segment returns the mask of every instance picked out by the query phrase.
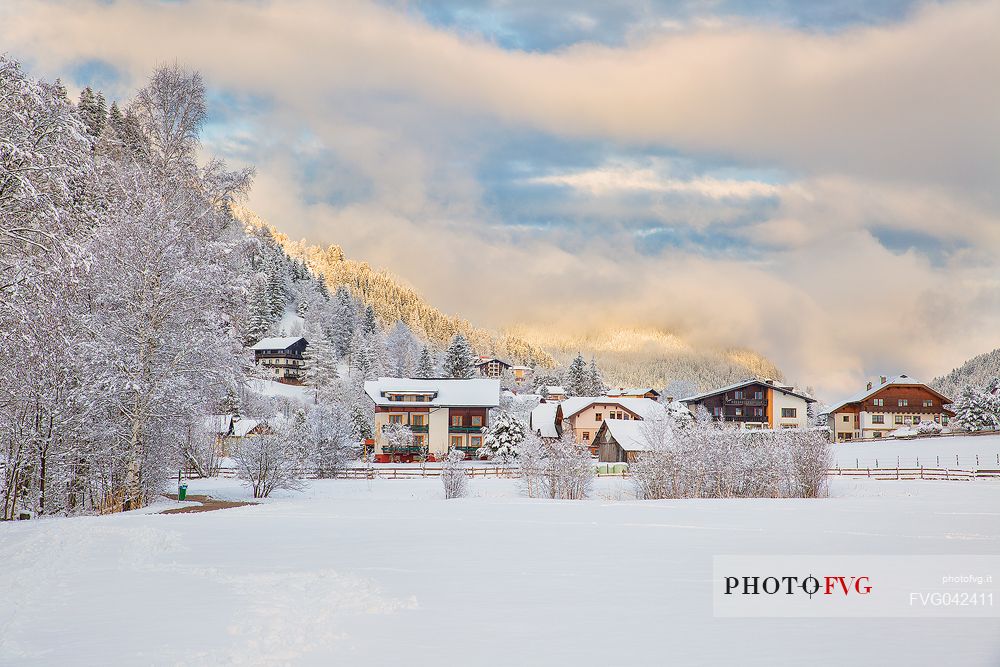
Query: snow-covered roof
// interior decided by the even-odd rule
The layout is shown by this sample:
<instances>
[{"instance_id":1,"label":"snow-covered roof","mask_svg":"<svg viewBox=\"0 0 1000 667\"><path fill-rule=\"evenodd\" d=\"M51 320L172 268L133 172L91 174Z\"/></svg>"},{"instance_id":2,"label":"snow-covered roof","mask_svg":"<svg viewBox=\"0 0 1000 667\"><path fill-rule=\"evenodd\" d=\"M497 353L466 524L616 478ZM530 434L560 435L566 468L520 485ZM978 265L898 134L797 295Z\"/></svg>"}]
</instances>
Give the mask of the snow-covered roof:
<instances>
[{"instance_id":1,"label":"snow-covered roof","mask_svg":"<svg viewBox=\"0 0 1000 667\"><path fill-rule=\"evenodd\" d=\"M659 392L653 388L641 388L635 387L633 388L629 388L609 389L605 395L610 397L633 396L642 396L648 393L652 392L659 395Z\"/></svg>"},{"instance_id":2,"label":"snow-covered roof","mask_svg":"<svg viewBox=\"0 0 1000 667\"><path fill-rule=\"evenodd\" d=\"M500 381L495 379L452 379L442 378L434 379L388 378L381 377L377 380L364 382L364 390L376 405L383 406L414 405L412 401L391 401L387 397L390 393L430 395L430 401L422 401L420 405L440 406L498 407L500 400Z\"/></svg>"},{"instance_id":3,"label":"snow-covered roof","mask_svg":"<svg viewBox=\"0 0 1000 667\"><path fill-rule=\"evenodd\" d=\"M543 437L550 438L555 438L559 436L556 427L556 416L558 405L557 403L541 403L531 411L529 418L529 425L532 431Z\"/></svg>"},{"instance_id":4,"label":"snow-covered roof","mask_svg":"<svg viewBox=\"0 0 1000 667\"><path fill-rule=\"evenodd\" d=\"M536 389L536 393L544 395L546 394L551 395L565 395L566 393L565 389L561 386L553 385L541 385Z\"/></svg>"},{"instance_id":5,"label":"snow-covered roof","mask_svg":"<svg viewBox=\"0 0 1000 667\"><path fill-rule=\"evenodd\" d=\"M257 420L248 418L244 418L233 421L233 436L238 437L244 437L255 428L263 422Z\"/></svg>"},{"instance_id":6,"label":"snow-covered roof","mask_svg":"<svg viewBox=\"0 0 1000 667\"><path fill-rule=\"evenodd\" d=\"M527 366L515 365L516 366L511 366L512 370L518 370L529 371L533 370L531 368Z\"/></svg>"},{"instance_id":7,"label":"snow-covered roof","mask_svg":"<svg viewBox=\"0 0 1000 667\"><path fill-rule=\"evenodd\" d=\"M946 401L951 401L948 397L942 395L921 382L904 374L901 374L897 376L889 378L884 382L876 381L871 381L871 388L866 388L831 407L826 414L830 414L849 404L857 402L863 401L885 388L893 385L900 386L921 386L936 394Z\"/></svg>"},{"instance_id":8,"label":"snow-covered roof","mask_svg":"<svg viewBox=\"0 0 1000 667\"><path fill-rule=\"evenodd\" d=\"M808 402L815 402L815 399L801 392L796 391L793 387L779 384L756 378L750 378L722 387L681 399L682 402L696 402L708 397L732 391L753 384L762 384L770 387L778 391L801 398Z\"/></svg>"},{"instance_id":9,"label":"snow-covered roof","mask_svg":"<svg viewBox=\"0 0 1000 667\"><path fill-rule=\"evenodd\" d=\"M205 427L209 432L224 435L229 433L233 420L232 415L210 415L205 418L204 423Z\"/></svg>"},{"instance_id":10,"label":"snow-covered roof","mask_svg":"<svg viewBox=\"0 0 1000 667\"><path fill-rule=\"evenodd\" d=\"M601 397L571 397L561 403L563 418L567 419L594 404L618 405L643 419L650 419L664 415L664 407L654 400L645 398L619 398L603 396Z\"/></svg>"},{"instance_id":11,"label":"snow-covered roof","mask_svg":"<svg viewBox=\"0 0 1000 667\"><path fill-rule=\"evenodd\" d=\"M250 348L250 349L259 351L264 350L284 350L304 338L299 335L298 337L276 337L264 338Z\"/></svg>"},{"instance_id":12,"label":"snow-covered roof","mask_svg":"<svg viewBox=\"0 0 1000 667\"><path fill-rule=\"evenodd\" d=\"M648 422L633 420L624 420L610 419L603 422L613 438L624 451L649 451L653 449L647 437L649 426Z\"/></svg>"}]
</instances>

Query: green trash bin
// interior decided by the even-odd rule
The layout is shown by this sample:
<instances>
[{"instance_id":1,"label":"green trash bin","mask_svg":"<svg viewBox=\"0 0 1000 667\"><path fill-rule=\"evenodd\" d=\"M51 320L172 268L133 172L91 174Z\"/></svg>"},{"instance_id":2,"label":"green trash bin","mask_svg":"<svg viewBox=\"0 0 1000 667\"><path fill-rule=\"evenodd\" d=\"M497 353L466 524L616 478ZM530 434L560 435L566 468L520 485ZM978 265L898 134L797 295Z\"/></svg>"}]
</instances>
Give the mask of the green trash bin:
<instances>
[{"instance_id":1,"label":"green trash bin","mask_svg":"<svg viewBox=\"0 0 1000 667\"><path fill-rule=\"evenodd\" d=\"M180 484L178 487L178 501L184 501L186 497L187 488L187 484Z\"/></svg>"}]
</instances>

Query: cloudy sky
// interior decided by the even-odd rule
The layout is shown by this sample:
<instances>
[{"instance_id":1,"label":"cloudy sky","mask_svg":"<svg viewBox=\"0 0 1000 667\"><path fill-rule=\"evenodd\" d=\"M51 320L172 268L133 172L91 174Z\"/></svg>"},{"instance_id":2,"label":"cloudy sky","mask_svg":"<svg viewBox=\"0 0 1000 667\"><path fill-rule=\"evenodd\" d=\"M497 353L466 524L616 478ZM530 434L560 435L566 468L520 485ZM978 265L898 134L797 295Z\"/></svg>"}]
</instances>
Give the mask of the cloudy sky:
<instances>
[{"instance_id":1,"label":"cloudy sky","mask_svg":"<svg viewBox=\"0 0 1000 667\"><path fill-rule=\"evenodd\" d=\"M523 323L583 331L608 326L653 326L679 332L695 342L748 345L772 357L791 378L835 398L872 374L905 372L928 379L1000 343L1000 2L915 3L904 0L637 1L429 0L424 2L226 1L3 0L0 4L0 47L35 75L101 87L113 97L128 98L156 64L176 61L203 72L211 88L213 115L207 134L209 149L235 164L252 163L259 169L251 206L290 236L342 244L349 255L392 270L441 307L489 327Z\"/></svg>"}]
</instances>

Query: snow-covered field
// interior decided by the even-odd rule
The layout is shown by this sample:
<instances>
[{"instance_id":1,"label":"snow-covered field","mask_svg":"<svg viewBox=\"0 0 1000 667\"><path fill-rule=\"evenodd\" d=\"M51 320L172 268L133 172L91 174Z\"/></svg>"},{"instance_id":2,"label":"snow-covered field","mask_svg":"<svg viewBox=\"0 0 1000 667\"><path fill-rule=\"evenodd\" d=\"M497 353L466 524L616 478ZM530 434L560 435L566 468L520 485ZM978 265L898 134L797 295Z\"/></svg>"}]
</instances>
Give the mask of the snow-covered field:
<instances>
[{"instance_id":1,"label":"snow-covered field","mask_svg":"<svg viewBox=\"0 0 1000 667\"><path fill-rule=\"evenodd\" d=\"M1000 435L969 436L965 435L917 438L909 440L886 439L851 443L838 443L831 446L834 464L845 468L864 467L895 468L897 464L901 467L946 467L968 469L980 468L987 469L1000 469Z\"/></svg>"},{"instance_id":2,"label":"snow-covered field","mask_svg":"<svg viewBox=\"0 0 1000 667\"><path fill-rule=\"evenodd\" d=\"M470 498L444 501L439 479L317 481L303 493L285 493L260 505L198 514L150 514L179 503L166 501L144 511L106 517L40 520L0 524L0 565L4 590L0 607L0 665L271 664L434 665L899 664L1000 665L1000 620L804 619L716 619L712 610L712 555L723 554L1000 554L1000 483L986 480L971 482L887 482L835 479L829 500L721 500L636 502L625 479L603 478L592 501L553 501L521 499L511 479L473 479ZM234 480L192 481L189 492L244 499L248 493Z\"/></svg>"}]
</instances>

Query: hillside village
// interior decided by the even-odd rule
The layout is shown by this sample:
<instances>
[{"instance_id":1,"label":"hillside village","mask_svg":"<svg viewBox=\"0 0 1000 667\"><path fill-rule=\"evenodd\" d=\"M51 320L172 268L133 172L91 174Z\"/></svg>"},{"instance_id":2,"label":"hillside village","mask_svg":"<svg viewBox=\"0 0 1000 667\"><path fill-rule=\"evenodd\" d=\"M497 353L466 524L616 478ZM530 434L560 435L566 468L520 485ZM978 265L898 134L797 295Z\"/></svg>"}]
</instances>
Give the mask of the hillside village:
<instances>
[{"instance_id":1,"label":"hillside village","mask_svg":"<svg viewBox=\"0 0 1000 667\"><path fill-rule=\"evenodd\" d=\"M29 164L17 185L0 196L5 218L19 225L0 268L5 299L0 304L0 392L0 424L4 428L2 517L113 512L141 507L158 497L166 480L179 473L210 476L224 464L251 481L255 495L297 485L303 472L333 478L350 466L459 461L527 465L535 459L582 474L600 464L649 464L666 449L691 446L702 436L728 461L738 455L781 470L763 487L727 491L734 493L815 493L815 484L787 466L800 455L825 471L825 443L866 442L892 437L993 430L1000 425L997 386L965 386L957 397L903 375L877 377L856 393L826 407L809 390L787 384L773 364L734 349L719 364L688 354L673 365L638 356L629 363L656 363L662 386L633 385L581 353L567 354L573 336L563 338L557 356L515 333L492 333L440 312L387 274L346 258L341 248L293 242L244 207L253 169L230 171L219 161L199 167L200 132L207 113L202 77L175 66L158 69L134 100L108 103L102 92L87 88L72 102L63 84L32 81L14 61L0 59L4 86L20 91L18 110L4 109L3 128ZM706 466L705 449L694 448L690 459ZM262 460L279 462L263 483ZM587 493L573 481L564 492L574 496ZM656 489L649 495L709 492ZM180 124L180 134L161 134L170 124Z\"/></svg>"}]
</instances>

